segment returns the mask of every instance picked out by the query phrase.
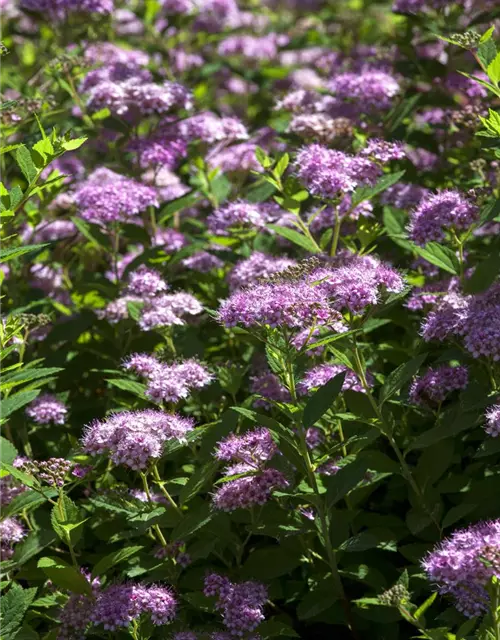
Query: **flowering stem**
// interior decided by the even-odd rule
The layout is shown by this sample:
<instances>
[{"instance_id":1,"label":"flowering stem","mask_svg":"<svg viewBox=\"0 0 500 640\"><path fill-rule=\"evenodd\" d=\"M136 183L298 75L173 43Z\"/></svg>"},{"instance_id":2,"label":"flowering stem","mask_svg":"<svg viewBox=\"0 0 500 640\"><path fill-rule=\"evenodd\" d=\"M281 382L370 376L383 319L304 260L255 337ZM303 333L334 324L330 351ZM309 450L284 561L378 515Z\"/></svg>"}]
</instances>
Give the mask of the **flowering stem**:
<instances>
[{"instance_id":1,"label":"flowering stem","mask_svg":"<svg viewBox=\"0 0 500 640\"><path fill-rule=\"evenodd\" d=\"M182 516L182 512L178 505L175 502L169 493L166 489L158 471L156 464L152 467L153 478L158 485L162 493L169 503L174 509L178 514Z\"/></svg>"},{"instance_id":2,"label":"flowering stem","mask_svg":"<svg viewBox=\"0 0 500 640\"><path fill-rule=\"evenodd\" d=\"M403 475L418 498L423 509L438 529L440 537L442 533L442 529L432 513L428 508L422 491L415 480L407 463L402 453L393 436L391 427L387 423L380 408L374 398L369 387L360 355L355 336L354 335L352 340L353 346L353 350L356 372L360 379L366 395L370 403L381 426L380 430L387 438L393 450L397 457L401 467Z\"/></svg>"},{"instance_id":3,"label":"flowering stem","mask_svg":"<svg viewBox=\"0 0 500 640\"><path fill-rule=\"evenodd\" d=\"M147 497L150 504L154 504L153 503L147 479L147 475L142 472L140 472L141 479L143 484L143 487ZM162 546L164 547L168 546L166 540L158 524L152 525L152 527L156 534Z\"/></svg>"},{"instance_id":4,"label":"flowering stem","mask_svg":"<svg viewBox=\"0 0 500 640\"><path fill-rule=\"evenodd\" d=\"M335 223L334 227L331 247L330 252L330 256L335 256L337 251L340 232L341 224L341 220L336 207L335 207Z\"/></svg>"},{"instance_id":5,"label":"flowering stem","mask_svg":"<svg viewBox=\"0 0 500 640\"><path fill-rule=\"evenodd\" d=\"M338 568L335 552L330 541L330 533L326 507L323 498L320 493L309 452L307 445L305 431L301 424L297 422L296 427L299 437L299 441L300 449L305 465L309 483L314 492L316 499L313 504L317 509L320 521L322 543L326 551L327 557L335 587L336 595L339 596L346 618L347 623L353 637L357 637L352 621L350 605L345 593ZM289 357L284 357L282 359L288 383L289 391L294 404L297 404L297 398L293 367Z\"/></svg>"}]
</instances>

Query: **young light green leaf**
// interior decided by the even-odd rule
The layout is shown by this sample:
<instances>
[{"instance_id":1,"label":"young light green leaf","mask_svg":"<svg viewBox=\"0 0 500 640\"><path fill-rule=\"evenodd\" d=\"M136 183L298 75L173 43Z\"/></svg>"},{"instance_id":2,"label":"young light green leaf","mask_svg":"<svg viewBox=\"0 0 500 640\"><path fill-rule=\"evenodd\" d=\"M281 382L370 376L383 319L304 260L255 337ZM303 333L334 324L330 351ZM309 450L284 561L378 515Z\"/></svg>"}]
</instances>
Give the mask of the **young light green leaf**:
<instances>
[{"instance_id":1,"label":"young light green leaf","mask_svg":"<svg viewBox=\"0 0 500 640\"><path fill-rule=\"evenodd\" d=\"M1 249L0 252L0 263L4 263L9 261L15 258L25 254L34 252L44 248L44 247L48 246L48 242L43 244L33 245L27 245L20 247Z\"/></svg>"},{"instance_id":2,"label":"young light green leaf","mask_svg":"<svg viewBox=\"0 0 500 640\"><path fill-rule=\"evenodd\" d=\"M2 436L0 436L0 461L3 463L11 464L17 456L18 452L14 445L8 440Z\"/></svg>"},{"instance_id":3,"label":"young light green leaf","mask_svg":"<svg viewBox=\"0 0 500 640\"><path fill-rule=\"evenodd\" d=\"M23 174L28 183L32 183L38 175L38 171L32 159L29 151L25 145L20 145L16 150L15 154L15 158L17 163Z\"/></svg>"},{"instance_id":4,"label":"young light green leaf","mask_svg":"<svg viewBox=\"0 0 500 640\"><path fill-rule=\"evenodd\" d=\"M487 68L487 73L489 78L494 85L497 86L500 79L500 51L488 65Z\"/></svg>"},{"instance_id":5,"label":"young light green leaf","mask_svg":"<svg viewBox=\"0 0 500 640\"><path fill-rule=\"evenodd\" d=\"M424 614L428 608L432 605L435 600L437 596L437 592L433 592L435 593L431 594L422 605L420 605L413 615L416 620L419 620Z\"/></svg>"}]
</instances>

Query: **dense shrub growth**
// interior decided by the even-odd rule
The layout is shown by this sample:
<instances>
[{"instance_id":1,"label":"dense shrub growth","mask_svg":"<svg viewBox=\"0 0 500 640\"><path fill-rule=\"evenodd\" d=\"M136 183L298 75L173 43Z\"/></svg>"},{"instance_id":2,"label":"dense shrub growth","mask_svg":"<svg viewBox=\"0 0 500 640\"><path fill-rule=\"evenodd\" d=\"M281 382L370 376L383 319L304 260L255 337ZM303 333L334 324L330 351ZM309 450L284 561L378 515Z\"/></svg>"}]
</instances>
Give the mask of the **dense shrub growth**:
<instances>
[{"instance_id":1,"label":"dense shrub growth","mask_svg":"<svg viewBox=\"0 0 500 640\"><path fill-rule=\"evenodd\" d=\"M500 199L500 56L495 45L500 9L495 0L188 0L3 0L1 248L2 355L1 536L2 640L113 638L189 640L265 640L273 638L400 640L500 639Z\"/></svg>"}]
</instances>

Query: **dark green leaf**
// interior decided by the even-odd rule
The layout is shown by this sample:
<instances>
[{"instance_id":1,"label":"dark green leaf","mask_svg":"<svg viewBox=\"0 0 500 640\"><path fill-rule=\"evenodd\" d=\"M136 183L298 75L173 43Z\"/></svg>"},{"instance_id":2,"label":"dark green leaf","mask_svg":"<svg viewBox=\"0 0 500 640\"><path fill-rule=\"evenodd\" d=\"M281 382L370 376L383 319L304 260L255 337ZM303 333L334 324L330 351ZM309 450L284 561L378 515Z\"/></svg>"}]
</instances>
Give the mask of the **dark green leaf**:
<instances>
[{"instance_id":1,"label":"dark green leaf","mask_svg":"<svg viewBox=\"0 0 500 640\"><path fill-rule=\"evenodd\" d=\"M143 399L145 398L146 385L138 382L126 379L107 379L106 381L112 385L122 390L127 391Z\"/></svg>"},{"instance_id":2,"label":"dark green leaf","mask_svg":"<svg viewBox=\"0 0 500 640\"><path fill-rule=\"evenodd\" d=\"M43 244L31 245L27 245L20 247L0 249L0 263L4 263L22 255L35 252L48 246L48 242Z\"/></svg>"},{"instance_id":3,"label":"dark green leaf","mask_svg":"<svg viewBox=\"0 0 500 640\"><path fill-rule=\"evenodd\" d=\"M425 353L419 355L398 367L388 376L380 393L380 403L381 405L388 400L395 394L416 374L428 355Z\"/></svg>"},{"instance_id":4,"label":"dark green leaf","mask_svg":"<svg viewBox=\"0 0 500 640\"><path fill-rule=\"evenodd\" d=\"M90 584L87 580L76 568L69 565L60 559L55 557L43 557L38 561L37 565L55 585L65 590L75 593L92 596L92 590Z\"/></svg>"},{"instance_id":5,"label":"dark green leaf","mask_svg":"<svg viewBox=\"0 0 500 640\"><path fill-rule=\"evenodd\" d=\"M342 389L346 374L346 372L342 372L329 381L315 392L309 399L304 409L303 418L303 423L305 427L313 426L328 410L332 406Z\"/></svg>"},{"instance_id":6,"label":"dark green leaf","mask_svg":"<svg viewBox=\"0 0 500 640\"><path fill-rule=\"evenodd\" d=\"M304 235L293 229L273 224L268 224L267 226L279 235L299 246L311 253L320 253L320 248L316 245L314 241Z\"/></svg>"},{"instance_id":7,"label":"dark green leaf","mask_svg":"<svg viewBox=\"0 0 500 640\"><path fill-rule=\"evenodd\" d=\"M3 437L0 437L0 462L4 463L11 464L18 455L18 451L10 441Z\"/></svg>"},{"instance_id":8,"label":"dark green leaf","mask_svg":"<svg viewBox=\"0 0 500 640\"><path fill-rule=\"evenodd\" d=\"M3 420L19 409L33 401L40 393L40 389L34 389L36 390L24 391L8 396L10 397L1 401L1 416Z\"/></svg>"},{"instance_id":9,"label":"dark green leaf","mask_svg":"<svg viewBox=\"0 0 500 640\"><path fill-rule=\"evenodd\" d=\"M423 247L412 245L415 252L429 262L454 275L458 275L460 270L459 262L457 257L453 250L448 247L439 244L435 242L429 242Z\"/></svg>"},{"instance_id":10,"label":"dark green leaf","mask_svg":"<svg viewBox=\"0 0 500 640\"><path fill-rule=\"evenodd\" d=\"M270 580L289 573L300 564L300 556L281 546L272 546L258 549L251 553L244 565L242 569L242 575L246 578L253 578L261 580Z\"/></svg>"},{"instance_id":11,"label":"dark green leaf","mask_svg":"<svg viewBox=\"0 0 500 640\"><path fill-rule=\"evenodd\" d=\"M329 507L333 506L343 498L363 480L366 472L366 466L357 460L341 468L335 475L327 478L324 482L327 488L326 499Z\"/></svg>"},{"instance_id":12,"label":"dark green leaf","mask_svg":"<svg viewBox=\"0 0 500 640\"><path fill-rule=\"evenodd\" d=\"M120 563L134 556L144 548L143 546L129 546L110 553L96 563L92 571L92 577L102 576L111 568Z\"/></svg>"},{"instance_id":13,"label":"dark green leaf","mask_svg":"<svg viewBox=\"0 0 500 640\"><path fill-rule=\"evenodd\" d=\"M209 504L205 503L199 507L190 512L186 515L182 519L172 532L171 537L174 541L183 541L200 529L208 524L214 516L214 512Z\"/></svg>"},{"instance_id":14,"label":"dark green leaf","mask_svg":"<svg viewBox=\"0 0 500 640\"><path fill-rule=\"evenodd\" d=\"M363 187L359 188L353 193L351 207L355 207L362 202L371 199L388 188L393 185L401 179L405 172L405 170L391 174L386 174L380 178L376 184L372 187Z\"/></svg>"},{"instance_id":15,"label":"dark green leaf","mask_svg":"<svg viewBox=\"0 0 500 640\"><path fill-rule=\"evenodd\" d=\"M1 630L1 636L2 640L13 640L17 637L25 615L31 603L35 596L37 588L23 589L19 584L13 583L10 589L0 598Z\"/></svg>"}]
</instances>

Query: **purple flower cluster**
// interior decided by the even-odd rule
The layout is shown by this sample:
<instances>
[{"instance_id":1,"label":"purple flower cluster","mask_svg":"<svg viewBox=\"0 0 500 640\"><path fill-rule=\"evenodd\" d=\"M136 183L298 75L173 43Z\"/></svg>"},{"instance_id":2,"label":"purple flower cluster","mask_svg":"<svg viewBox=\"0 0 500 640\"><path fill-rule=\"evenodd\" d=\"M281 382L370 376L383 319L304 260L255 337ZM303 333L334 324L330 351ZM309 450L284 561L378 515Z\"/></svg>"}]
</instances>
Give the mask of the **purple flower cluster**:
<instances>
[{"instance_id":1,"label":"purple flower cluster","mask_svg":"<svg viewBox=\"0 0 500 640\"><path fill-rule=\"evenodd\" d=\"M254 407L260 407L269 408L273 405L267 400L273 400L277 402L290 402L290 395L288 391L274 373L268 371L254 376L250 378L250 391L259 396L254 402Z\"/></svg>"},{"instance_id":2,"label":"purple flower cluster","mask_svg":"<svg viewBox=\"0 0 500 640\"><path fill-rule=\"evenodd\" d=\"M159 207L157 195L154 189L132 179L125 177L105 168L98 168L75 191L74 198L81 217L90 222L105 224L116 221L123 221L132 220L140 213L150 207Z\"/></svg>"},{"instance_id":3,"label":"purple flower cluster","mask_svg":"<svg viewBox=\"0 0 500 640\"><path fill-rule=\"evenodd\" d=\"M466 230L477 220L480 209L456 191L444 191L437 194L431 195L422 199L416 209L412 211L408 228L410 236L417 244L423 245L431 241L442 241L445 237L445 230Z\"/></svg>"},{"instance_id":4,"label":"purple flower cluster","mask_svg":"<svg viewBox=\"0 0 500 640\"><path fill-rule=\"evenodd\" d=\"M171 294L163 294L147 300L143 308L139 322L140 328L146 331L167 326L184 324L183 316L198 315L203 311L203 307L199 301L189 293L183 292L178 292Z\"/></svg>"},{"instance_id":5,"label":"purple flower cluster","mask_svg":"<svg viewBox=\"0 0 500 640\"><path fill-rule=\"evenodd\" d=\"M55 396L51 394L43 394L35 399L27 408L26 411L27 416L32 419L35 423L42 425L53 424L61 425L65 423L68 412L67 408L64 403Z\"/></svg>"},{"instance_id":6,"label":"purple flower cluster","mask_svg":"<svg viewBox=\"0 0 500 640\"><path fill-rule=\"evenodd\" d=\"M153 625L157 626L167 624L172 621L176 614L177 602L170 588L156 585L128 584L114 584L99 593L91 608L89 618L91 623L96 626L101 625L105 631L115 631L124 627L128 627L130 623L144 614L149 617Z\"/></svg>"},{"instance_id":7,"label":"purple flower cluster","mask_svg":"<svg viewBox=\"0 0 500 640\"><path fill-rule=\"evenodd\" d=\"M373 70L365 70L360 73L354 73L350 72L342 73L334 77L329 83L329 89L333 92L336 97L346 100L351 100L369 110L374 109L378 110L390 108L396 95L400 92L400 85L397 79L393 76L386 72L375 69Z\"/></svg>"},{"instance_id":8,"label":"purple flower cluster","mask_svg":"<svg viewBox=\"0 0 500 640\"><path fill-rule=\"evenodd\" d=\"M260 623L264 620L263 609L268 597L266 587L262 584L251 581L240 583L233 583L227 577L212 573L206 576L204 586L204 594L208 597L217 597L216 608L221 612L224 624L232 637L242 637L255 630Z\"/></svg>"},{"instance_id":9,"label":"purple flower cluster","mask_svg":"<svg viewBox=\"0 0 500 640\"><path fill-rule=\"evenodd\" d=\"M149 268L144 265L142 265L128 275L128 286L127 290L129 294L141 297L150 297L160 293L168 289L168 285L164 280L162 276L157 270Z\"/></svg>"},{"instance_id":10,"label":"purple flower cluster","mask_svg":"<svg viewBox=\"0 0 500 640\"><path fill-rule=\"evenodd\" d=\"M85 631L89 625L91 613L94 606L95 600L99 595L101 583L98 576L91 581L89 575L81 569L82 574L91 585L94 600L86 595L74 593L71 594L60 614L60 625L57 636L58 640L74 640L83 637Z\"/></svg>"},{"instance_id":11,"label":"purple flower cluster","mask_svg":"<svg viewBox=\"0 0 500 640\"><path fill-rule=\"evenodd\" d=\"M231 289L234 290L250 285L255 285L260 279L265 279L274 274L284 270L296 264L294 260L286 258L270 256L256 250L249 258L238 262L227 276L227 280Z\"/></svg>"},{"instance_id":12,"label":"purple flower cluster","mask_svg":"<svg viewBox=\"0 0 500 640\"><path fill-rule=\"evenodd\" d=\"M493 405L488 408L485 414L486 420L485 430L487 434L493 437L497 437L500 436L500 405Z\"/></svg>"},{"instance_id":13,"label":"purple flower cluster","mask_svg":"<svg viewBox=\"0 0 500 640\"><path fill-rule=\"evenodd\" d=\"M346 374L342 387L342 391L350 390L362 393L366 391L361 383L356 373L345 366L345 365L331 364L324 363L316 366L308 370L301 381L297 385L297 391L304 395L308 394L314 389L322 386L341 373L345 372ZM373 377L370 372L365 372L367 382L371 387L373 384Z\"/></svg>"},{"instance_id":14,"label":"purple flower cluster","mask_svg":"<svg viewBox=\"0 0 500 640\"><path fill-rule=\"evenodd\" d=\"M455 531L450 538L446 539L427 556L422 564L430 580L436 583L441 594L449 594L454 598L457 609L469 617L480 615L487 611L489 602L489 596L486 587L493 576L500 577L500 519L489 522L481 522L468 528Z\"/></svg>"},{"instance_id":15,"label":"purple flower cluster","mask_svg":"<svg viewBox=\"0 0 500 640\"><path fill-rule=\"evenodd\" d=\"M484 293L475 295L463 296L457 293L447 294L425 318L421 328L421 333L425 341L436 340L442 341L457 335L462 338L465 348L476 358L483 357L490 358L494 361L500 360L500 285L496 282Z\"/></svg>"},{"instance_id":16,"label":"purple flower cluster","mask_svg":"<svg viewBox=\"0 0 500 640\"><path fill-rule=\"evenodd\" d=\"M252 203L241 201L232 202L214 210L207 218L207 222L210 232L217 235L228 235L228 230L232 228L237 228L246 227L259 229L264 227L269 222L274 222L278 217L284 213L276 204L270 203Z\"/></svg>"},{"instance_id":17,"label":"purple flower cluster","mask_svg":"<svg viewBox=\"0 0 500 640\"><path fill-rule=\"evenodd\" d=\"M92 455L107 454L115 465L124 465L135 470L145 469L152 459L158 459L162 454L164 445L168 440L175 439L185 441L186 435L194 426L192 420L157 410L145 410L141 411L125 411L114 414L102 421L97 420L88 426L82 438L82 445L85 451Z\"/></svg>"},{"instance_id":18,"label":"purple flower cluster","mask_svg":"<svg viewBox=\"0 0 500 640\"><path fill-rule=\"evenodd\" d=\"M347 309L353 314L359 314L364 312L368 306L379 303L384 292L399 293L404 290L405 284L403 278L396 270L373 257L368 256L352 260L345 265L334 269L321 268L313 272L310 276L310 280L318 282L316 289L322 292L332 301L335 308L339 310Z\"/></svg>"},{"instance_id":19,"label":"purple flower cluster","mask_svg":"<svg viewBox=\"0 0 500 640\"><path fill-rule=\"evenodd\" d=\"M19 542L27 535L23 527L15 517L8 517L0 520L0 560L6 560L11 558L14 552L13 545Z\"/></svg>"},{"instance_id":20,"label":"purple flower cluster","mask_svg":"<svg viewBox=\"0 0 500 640\"><path fill-rule=\"evenodd\" d=\"M171 82L165 82L159 84L149 81L149 72L130 68L115 64L111 68L97 71L101 73L90 72L91 76L86 78L82 86L82 91L88 91L87 109L91 112L96 112L106 108L115 115L129 119L136 120L153 114L164 115L174 109L190 109L192 105L192 98L190 94L182 85Z\"/></svg>"},{"instance_id":21,"label":"purple flower cluster","mask_svg":"<svg viewBox=\"0 0 500 640\"><path fill-rule=\"evenodd\" d=\"M340 193L352 192L360 185L373 184L381 174L379 166L366 157L360 156L353 156L340 151L330 149L314 143L302 149L298 152L295 163L295 170L298 177L313 195L323 198L335 198Z\"/></svg>"},{"instance_id":22,"label":"purple flower cluster","mask_svg":"<svg viewBox=\"0 0 500 640\"><path fill-rule=\"evenodd\" d=\"M419 405L429 405L434 406L444 401L448 394L456 390L465 389L468 383L468 369L464 366L459 366L455 367L444 365L434 369L430 368L424 375L415 378L409 390L409 399L411 403Z\"/></svg>"},{"instance_id":23,"label":"purple flower cluster","mask_svg":"<svg viewBox=\"0 0 500 640\"><path fill-rule=\"evenodd\" d=\"M365 147L361 151L361 155L364 155L372 159L385 164L393 160L400 160L406 157L405 149L401 143L394 143L385 141L381 139L370 139Z\"/></svg>"},{"instance_id":24,"label":"purple flower cluster","mask_svg":"<svg viewBox=\"0 0 500 640\"><path fill-rule=\"evenodd\" d=\"M114 0L22 0L21 7L26 10L48 15L58 19L64 19L68 13L95 13L104 15L112 13L114 6Z\"/></svg>"},{"instance_id":25,"label":"purple flower cluster","mask_svg":"<svg viewBox=\"0 0 500 640\"><path fill-rule=\"evenodd\" d=\"M168 401L174 402L187 397L192 389L200 389L212 381L213 377L207 369L197 361L192 359L169 365L160 362L153 356L138 353L131 356L125 361L124 369L134 371L147 379L147 388L144 394L156 402Z\"/></svg>"},{"instance_id":26,"label":"purple flower cluster","mask_svg":"<svg viewBox=\"0 0 500 640\"><path fill-rule=\"evenodd\" d=\"M229 477L235 475L242 476L224 483L219 486L213 496L213 504L215 509L226 511L233 511L239 508L250 508L256 505L265 504L271 496L273 489L286 487L288 483L283 474L275 469L264 465L279 452L269 431L264 428L257 428L241 436L233 435L220 442L215 454L219 460L232 461L236 463L225 468L225 476Z\"/></svg>"},{"instance_id":27,"label":"purple flower cluster","mask_svg":"<svg viewBox=\"0 0 500 640\"><path fill-rule=\"evenodd\" d=\"M268 325L274 327L282 325L297 329L305 325L339 323L341 319L340 314L334 310L327 296L322 289L310 285L304 282L290 283L257 285L246 290L235 291L228 299L223 301L219 310L219 320L228 327L240 324L247 327Z\"/></svg>"},{"instance_id":28,"label":"purple flower cluster","mask_svg":"<svg viewBox=\"0 0 500 640\"><path fill-rule=\"evenodd\" d=\"M182 260L182 265L188 269L203 273L207 273L215 269L220 269L224 267L224 263L221 259L206 251L199 251Z\"/></svg>"},{"instance_id":29,"label":"purple flower cluster","mask_svg":"<svg viewBox=\"0 0 500 640\"><path fill-rule=\"evenodd\" d=\"M239 119L232 117L220 117L211 112L204 112L181 121L178 126L178 133L186 141L200 140L208 144L213 144L217 142L224 141L245 140L249 137L247 129Z\"/></svg>"}]
</instances>

